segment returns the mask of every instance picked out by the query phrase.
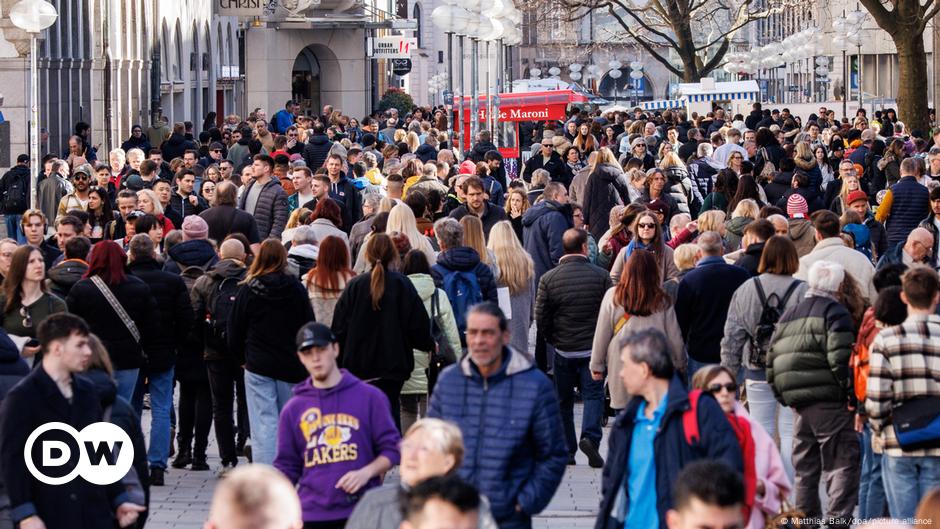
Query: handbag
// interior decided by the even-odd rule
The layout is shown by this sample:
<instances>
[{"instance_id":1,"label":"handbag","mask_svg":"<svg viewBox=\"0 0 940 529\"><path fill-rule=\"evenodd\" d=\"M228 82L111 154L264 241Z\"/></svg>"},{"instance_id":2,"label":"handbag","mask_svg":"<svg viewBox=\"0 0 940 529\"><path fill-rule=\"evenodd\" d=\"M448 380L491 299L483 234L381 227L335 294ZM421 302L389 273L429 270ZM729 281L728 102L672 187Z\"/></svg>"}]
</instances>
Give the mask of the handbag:
<instances>
[{"instance_id":1,"label":"handbag","mask_svg":"<svg viewBox=\"0 0 940 529\"><path fill-rule=\"evenodd\" d=\"M790 503L786 497L781 496L781 509L779 513L775 515L767 515L766 520L765 529L798 529L804 526L803 521L806 517L805 512L798 510Z\"/></svg>"},{"instance_id":2,"label":"handbag","mask_svg":"<svg viewBox=\"0 0 940 529\"><path fill-rule=\"evenodd\" d=\"M429 396L435 385L438 377L445 367L456 362L458 357L455 351L453 351L440 323L439 294L439 290L436 288L431 300L430 331L436 346L435 350L430 353L430 362L427 371Z\"/></svg>"},{"instance_id":3,"label":"handbag","mask_svg":"<svg viewBox=\"0 0 940 529\"><path fill-rule=\"evenodd\" d=\"M903 450L910 450L936 448L940 447L940 396L925 396L904 401L892 410L892 422L894 426L897 440Z\"/></svg>"},{"instance_id":4,"label":"handbag","mask_svg":"<svg viewBox=\"0 0 940 529\"><path fill-rule=\"evenodd\" d=\"M134 339L136 343L140 343L141 337L138 329L136 325L114 295L110 289L99 276L92 276L91 280L105 298L109 304L121 320Z\"/></svg>"}]
</instances>

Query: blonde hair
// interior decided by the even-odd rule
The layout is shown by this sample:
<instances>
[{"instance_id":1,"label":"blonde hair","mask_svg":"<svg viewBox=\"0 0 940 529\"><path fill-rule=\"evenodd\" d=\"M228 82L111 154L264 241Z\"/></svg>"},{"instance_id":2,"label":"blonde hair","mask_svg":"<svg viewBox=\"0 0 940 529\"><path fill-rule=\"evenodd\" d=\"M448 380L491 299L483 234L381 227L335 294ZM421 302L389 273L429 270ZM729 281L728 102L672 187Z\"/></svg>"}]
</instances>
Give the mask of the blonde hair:
<instances>
[{"instance_id":1,"label":"blonde hair","mask_svg":"<svg viewBox=\"0 0 940 529\"><path fill-rule=\"evenodd\" d=\"M439 451L443 454L450 455L454 458L454 466L452 470L457 468L461 465L464 454L464 447L462 434L459 428L452 423L440 419L432 418L422 418L411 425L402 438L406 438L417 432L422 431L426 433L434 443Z\"/></svg>"},{"instance_id":2,"label":"blonde hair","mask_svg":"<svg viewBox=\"0 0 940 529\"><path fill-rule=\"evenodd\" d=\"M464 245L474 249L480 256L481 262L487 265L491 265L492 261L487 251L485 237L481 220L474 215L466 215L458 222L464 227Z\"/></svg>"},{"instance_id":3,"label":"blonde hair","mask_svg":"<svg viewBox=\"0 0 940 529\"><path fill-rule=\"evenodd\" d=\"M594 165L592 165L592 171L602 164L610 164L620 166L616 158L613 153L608 147L603 147L596 151L597 155L595 159Z\"/></svg>"},{"instance_id":4,"label":"blonde hair","mask_svg":"<svg viewBox=\"0 0 940 529\"><path fill-rule=\"evenodd\" d=\"M428 258L428 263L435 263L437 256L427 237L423 235L418 231L414 214L410 207L404 204L398 204L393 207L389 213L386 228L386 233L390 233L399 232L407 237L412 248L419 250Z\"/></svg>"},{"instance_id":5,"label":"blonde hair","mask_svg":"<svg viewBox=\"0 0 940 529\"><path fill-rule=\"evenodd\" d=\"M89 347L91 351L91 355L87 369L97 369L106 372L109 376L113 376L113 365L110 359L107 349L98 336L92 333L88 335Z\"/></svg>"},{"instance_id":6,"label":"blonde hair","mask_svg":"<svg viewBox=\"0 0 940 529\"><path fill-rule=\"evenodd\" d=\"M732 213L730 218L745 217L750 218L755 220L759 217L760 209L757 203L754 199L744 199L739 202Z\"/></svg>"},{"instance_id":7,"label":"blonde hair","mask_svg":"<svg viewBox=\"0 0 940 529\"><path fill-rule=\"evenodd\" d=\"M153 215L163 215L164 213L163 207L158 197L154 191L150 189L142 189L137 192L138 199L142 196L146 196L152 202L154 210Z\"/></svg>"},{"instance_id":8,"label":"blonde hair","mask_svg":"<svg viewBox=\"0 0 940 529\"><path fill-rule=\"evenodd\" d=\"M263 464L238 465L239 466L226 475L225 479L220 481L214 493L209 515L209 520L213 527L229 527L237 529L275 529L301 527L303 522L301 504L295 488L278 470Z\"/></svg>"},{"instance_id":9,"label":"blonde hair","mask_svg":"<svg viewBox=\"0 0 940 529\"><path fill-rule=\"evenodd\" d=\"M487 248L493 252L499 271L497 281L509 287L510 294L516 294L524 292L531 288L531 282L534 276L534 263L530 255L523 248L516 235L511 223L507 221L500 221L494 225L491 230Z\"/></svg>"},{"instance_id":10,"label":"blonde hair","mask_svg":"<svg viewBox=\"0 0 940 529\"><path fill-rule=\"evenodd\" d=\"M143 150L138 148L133 148L127 151L126 156L127 161L131 161L133 159L137 159L142 160L145 158L145 154Z\"/></svg>"},{"instance_id":11,"label":"blonde hair","mask_svg":"<svg viewBox=\"0 0 940 529\"><path fill-rule=\"evenodd\" d=\"M383 197L380 202L378 210L378 213L386 212L390 212L391 210L397 203L395 200L387 197Z\"/></svg>"},{"instance_id":12,"label":"blonde hair","mask_svg":"<svg viewBox=\"0 0 940 529\"><path fill-rule=\"evenodd\" d=\"M413 131L407 133L405 140L405 142L408 146L410 152L414 153L420 145L420 140L418 135Z\"/></svg>"},{"instance_id":13,"label":"blonde hair","mask_svg":"<svg viewBox=\"0 0 940 529\"><path fill-rule=\"evenodd\" d=\"M301 207L292 211L289 217L285 228L288 229L295 228L301 225L301 221L300 217L307 213L308 215L312 213L309 209Z\"/></svg>"},{"instance_id":14,"label":"blonde hair","mask_svg":"<svg viewBox=\"0 0 940 529\"><path fill-rule=\"evenodd\" d=\"M674 251L673 257L676 267L681 271L691 269L695 267L699 248L696 244L688 243L679 245Z\"/></svg>"},{"instance_id":15,"label":"blonde hair","mask_svg":"<svg viewBox=\"0 0 940 529\"><path fill-rule=\"evenodd\" d=\"M708 231L722 232L724 228L724 222L726 218L726 215L724 211L716 210L711 210L703 213L698 217L697 223L698 227L697 230L699 234Z\"/></svg>"},{"instance_id":16,"label":"blonde hair","mask_svg":"<svg viewBox=\"0 0 940 529\"><path fill-rule=\"evenodd\" d=\"M397 129L394 134L394 143L399 143L404 141L407 135L406 131L402 129Z\"/></svg>"},{"instance_id":17,"label":"blonde hair","mask_svg":"<svg viewBox=\"0 0 940 529\"><path fill-rule=\"evenodd\" d=\"M685 168L685 164L681 160L681 159L675 151L671 151L664 154L660 163L659 168L665 170L674 167L680 167Z\"/></svg>"}]
</instances>

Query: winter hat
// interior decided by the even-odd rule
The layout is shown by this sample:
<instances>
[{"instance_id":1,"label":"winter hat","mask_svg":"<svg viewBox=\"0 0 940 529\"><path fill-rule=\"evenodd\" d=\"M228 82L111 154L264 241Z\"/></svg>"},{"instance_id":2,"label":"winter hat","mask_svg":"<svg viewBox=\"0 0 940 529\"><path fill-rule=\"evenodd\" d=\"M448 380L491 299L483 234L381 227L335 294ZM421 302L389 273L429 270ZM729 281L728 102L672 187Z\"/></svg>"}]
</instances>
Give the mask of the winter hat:
<instances>
[{"instance_id":1,"label":"winter hat","mask_svg":"<svg viewBox=\"0 0 940 529\"><path fill-rule=\"evenodd\" d=\"M208 226L205 220L196 215L190 215L184 219L182 227L184 241L195 240L204 240L208 238Z\"/></svg>"},{"instance_id":2,"label":"winter hat","mask_svg":"<svg viewBox=\"0 0 940 529\"><path fill-rule=\"evenodd\" d=\"M656 213L658 213L664 216L668 213L669 208L665 201L658 199L650 201L647 205L647 209Z\"/></svg>"},{"instance_id":3,"label":"winter hat","mask_svg":"<svg viewBox=\"0 0 940 529\"><path fill-rule=\"evenodd\" d=\"M467 174L472 175L476 173L476 164L470 160L466 160L460 164L458 174Z\"/></svg>"},{"instance_id":4,"label":"winter hat","mask_svg":"<svg viewBox=\"0 0 940 529\"><path fill-rule=\"evenodd\" d=\"M790 195L787 201L787 213L790 218L805 218L808 213L808 204L805 198L801 194L795 193Z\"/></svg>"},{"instance_id":5,"label":"winter hat","mask_svg":"<svg viewBox=\"0 0 940 529\"><path fill-rule=\"evenodd\" d=\"M847 197L846 204L850 205L858 201L868 201L868 196L864 191L860 190L856 190L849 193Z\"/></svg>"}]
</instances>

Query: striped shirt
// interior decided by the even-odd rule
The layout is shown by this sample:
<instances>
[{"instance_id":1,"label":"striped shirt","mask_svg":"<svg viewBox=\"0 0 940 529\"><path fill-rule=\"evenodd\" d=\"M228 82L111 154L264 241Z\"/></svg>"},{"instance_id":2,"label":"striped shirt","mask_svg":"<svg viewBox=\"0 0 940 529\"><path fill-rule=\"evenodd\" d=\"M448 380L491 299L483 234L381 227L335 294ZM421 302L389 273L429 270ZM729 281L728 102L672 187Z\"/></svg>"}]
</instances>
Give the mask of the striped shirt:
<instances>
[{"instance_id":1,"label":"striped shirt","mask_svg":"<svg viewBox=\"0 0 940 529\"><path fill-rule=\"evenodd\" d=\"M910 456L940 456L940 448L905 451L899 447L891 421L892 409L909 399L925 396L940 396L940 315L910 315L903 324L884 329L875 338L870 349L870 370L866 393L866 407L873 430L885 439L885 453L893 457Z\"/></svg>"}]
</instances>

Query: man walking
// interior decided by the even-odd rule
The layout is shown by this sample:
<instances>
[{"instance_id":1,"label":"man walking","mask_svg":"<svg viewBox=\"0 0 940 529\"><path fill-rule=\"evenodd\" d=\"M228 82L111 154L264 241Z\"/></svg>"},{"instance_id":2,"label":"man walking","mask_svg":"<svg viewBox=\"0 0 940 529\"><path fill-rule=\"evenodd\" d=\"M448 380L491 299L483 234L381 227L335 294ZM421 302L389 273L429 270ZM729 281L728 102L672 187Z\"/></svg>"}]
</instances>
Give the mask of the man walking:
<instances>
[{"instance_id":1,"label":"man walking","mask_svg":"<svg viewBox=\"0 0 940 529\"><path fill-rule=\"evenodd\" d=\"M444 370L439 378L428 407L428 416L455 422L464 436L465 456L458 473L490 500L492 513L501 529L531 528L531 518L547 506L560 483L568 457L558 405L549 380L524 353L510 349L506 318L496 304L485 302L471 308L467 317L466 331L468 352L459 363Z\"/></svg>"},{"instance_id":2,"label":"man walking","mask_svg":"<svg viewBox=\"0 0 940 529\"><path fill-rule=\"evenodd\" d=\"M505 211L494 204L486 200L484 185L481 179L476 176L471 176L463 182L462 189L466 196L466 203L454 209L449 216L458 221L466 215L471 214L479 217L483 225L484 234L488 238L489 233L493 225L502 220L508 220Z\"/></svg>"},{"instance_id":3,"label":"man walking","mask_svg":"<svg viewBox=\"0 0 940 529\"><path fill-rule=\"evenodd\" d=\"M272 176L275 161L269 156L260 154L255 156L252 165L252 173L255 180L248 184L239 202L239 208L254 216L256 222L260 241L272 237L279 239L287 223L288 217L288 211L287 194L277 181Z\"/></svg>"},{"instance_id":4,"label":"man walking","mask_svg":"<svg viewBox=\"0 0 940 529\"><path fill-rule=\"evenodd\" d=\"M25 237L19 224L22 216L29 206L30 184L29 156L21 153L17 158L17 164L0 178L0 198L8 237L13 238L20 244L25 244Z\"/></svg>"},{"instance_id":5,"label":"man walking","mask_svg":"<svg viewBox=\"0 0 940 529\"><path fill-rule=\"evenodd\" d=\"M543 192L543 200L527 210L523 216L523 241L526 250L533 259L535 267L535 276L536 282L547 272L555 267L565 252L562 242L563 235L568 229L573 227L573 212L568 203L568 192L562 184L557 182L549 182Z\"/></svg>"},{"instance_id":6,"label":"man walking","mask_svg":"<svg viewBox=\"0 0 940 529\"><path fill-rule=\"evenodd\" d=\"M935 315L940 297L940 279L935 271L925 266L914 266L903 275L901 299L907 306L907 319L901 325L883 329L876 337L870 348L870 368L866 397L866 408L872 428L885 442L882 472L891 516L900 519L913 517L919 500L929 491L940 484L940 444L936 443L920 448L901 448L895 426L895 415L903 404L915 398L925 398L924 403L935 401L940 397L937 360L940 356L940 316Z\"/></svg>"},{"instance_id":7,"label":"man walking","mask_svg":"<svg viewBox=\"0 0 940 529\"><path fill-rule=\"evenodd\" d=\"M599 451L602 435L601 420L604 409L604 397L603 380L593 380L589 366L594 333L604 294L611 286L611 280L606 270L588 262L588 233L579 229L569 229L564 233L563 244L565 255L561 257L558 266L544 275L540 280L535 309L538 332L554 347L554 382L559 401L569 456L568 464L573 465L578 447L588 458L589 466L600 469L604 463ZM584 406L580 442L576 438L573 412L575 386L580 387Z\"/></svg>"}]
</instances>

